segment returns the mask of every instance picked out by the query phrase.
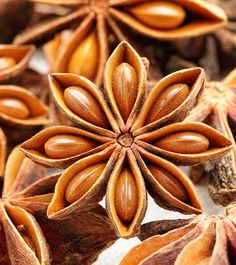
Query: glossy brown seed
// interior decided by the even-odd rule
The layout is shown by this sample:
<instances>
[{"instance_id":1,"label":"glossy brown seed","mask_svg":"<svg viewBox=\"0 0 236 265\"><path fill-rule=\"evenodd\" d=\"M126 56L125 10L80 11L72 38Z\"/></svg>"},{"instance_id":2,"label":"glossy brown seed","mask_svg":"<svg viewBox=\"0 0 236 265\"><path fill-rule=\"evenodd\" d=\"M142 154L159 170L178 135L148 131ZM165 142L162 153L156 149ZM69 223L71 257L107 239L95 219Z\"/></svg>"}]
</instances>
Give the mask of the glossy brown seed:
<instances>
[{"instance_id":1,"label":"glossy brown seed","mask_svg":"<svg viewBox=\"0 0 236 265\"><path fill-rule=\"evenodd\" d=\"M96 147L96 143L93 141L85 137L74 135L61 134L52 137L48 139L44 145L44 149L47 156L51 158L56 159L66 158L84 153Z\"/></svg>"},{"instance_id":2,"label":"glossy brown seed","mask_svg":"<svg viewBox=\"0 0 236 265\"><path fill-rule=\"evenodd\" d=\"M115 195L115 205L118 217L119 217L122 222L127 223L131 223L136 213L138 206L138 192L134 177L129 169L125 168L121 173L116 184Z\"/></svg>"},{"instance_id":3,"label":"glossy brown seed","mask_svg":"<svg viewBox=\"0 0 236 265\"><path fill-rule=\"evenodd\" d=\"M106 165L105 163L100 163L88 167L84 169L79 172L72 178L67 186L65 196L67 201L71 203L73 203L78 200L90 189L100 176L104 170L104 169Z\"/></svg>"},{"instance_id":4,"label":"glossy brown seed","mask_svg":"<svg viewBox=\"0 0 236 265\"><path fill-rule=\"evenodd\" d=\"M186 13L184 9L184 8L177 4L167 1L148 1L148 2L135 5L133 7L129 8L129 11L137 18L142 22L151 27L158 29L174 29L182 25L183 24L186 17Z\"/></svg>"},{"instance_id":5,"label":"glossy brown seed","mask_svg":"<svg viewBox=\"0 0 236 265\"><path fill-rule=\"evenodd\" d=\"M179 180L172 174L167 170L163 168L153 164L148 164L147 166L150 171L154 177L162 187L166 190L173 196L179 200L183 202L186 202L188 199L188 194L185 188Z\"/></svg>"},{"instance_id":6,"label":"glossy brown seed","mask_svg":"<svg viewBox=\"0 0 236 265\"><path fill-rule=\"evenodd\" d=\"M0 112L5 114L11 117L18 119L25 119L29 117L30 116L30 112L26 104L22 101L20 99L3 97L4 98L0 98Z\"/></svg>"},{"instance_id":7,"label":"glossy brown seed","mask_svg":"<svg viewBox=\"0 0 236 265\"><path fill-rule=\"evenodd\" d=\"M184 132L180 132L171 134L157 140L154 144L158 147L171 152L186 154L194 154L204 152L208 150L209 146L209 140L203 135L196 132L186 131Z\"/></svg>"},{"instance_id":8,"label":"glossy brown seed","mask_svg":"<svg viewBox=\"0 0 236 265\"><path fill-rule=\"evenodd\" d=\"M128 121L127 120L136 100L138 89L138 78L137 73L134 67L127 63L122 63L114 69L114 71L112 75L112 87L115 99L118 107L121 113L124 120L124 121Z\"/></svg>"},{"instance_id":9,"label":"glossy brown seed","mask_svg":"<svg viewBox=\"0 0 236 265\"><path fill-rule=\"evenodd\" d=\"M98 42L96 36L96 32L94 31L89 35L82 41L74 52L69 62L68 68L68 72L78 74L92 80L94 79L97 69L99 54Z\"/></svg>"},{"instance_id":10,"label":"glossy brown seed","mask_svg":"<svg viewBox=\"0 0 236 265\"><path fill-rule=\"evenodd\" d=\"M171 86L165 89L159 96L157 100L153 106L152 107L147 119L146 123L150 123L158 120L167 115L173 111L183 103L188 96L190 92L189 88L186 84L182 84L180 83Z\"/></svg>"},{"instance_id":11,"label":"glossy brown seed","mask_svg":"<svg viewBox=\"0 0 236 265\"><path fill-rule=\"evenodd\" d=\"M81 87L73 86L69 86L71 87L66 88L64 92L64 99L66 104L70 109L72 111L76 114L81 118L95 125L102 127L108 127L108 122L105 115L103 111L91 93L85 89Z\"/></svg>"},{"instance_id":12,"label":"glossy brown seed","mask_svg":"<svg viewBox=\"0 0 236 265\"><path fill-rule=\"evenodd\" d=\"M14 58L10 57L0 57L0 72L8 69L14 66L15 64L16 66L16 62Z\"/></svg>"}]
</instances>

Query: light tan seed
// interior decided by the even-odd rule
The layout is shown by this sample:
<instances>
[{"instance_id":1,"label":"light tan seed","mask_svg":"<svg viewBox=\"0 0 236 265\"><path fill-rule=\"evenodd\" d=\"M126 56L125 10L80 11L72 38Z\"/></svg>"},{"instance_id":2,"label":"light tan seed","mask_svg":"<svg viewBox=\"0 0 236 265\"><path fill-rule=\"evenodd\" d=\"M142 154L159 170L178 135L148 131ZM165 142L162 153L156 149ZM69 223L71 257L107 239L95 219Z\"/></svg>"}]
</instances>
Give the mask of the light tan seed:
<instances>
[{"instance_id":1,"label":"light tan seed","mask_svg":"<svg viewBox=\"0 0 236 265\"><path fill-rule=\"evenodd\" d=\"M207 137L206 137L202 134L196 132L186 131L185 132L181 132L175 133L165 136L162 138L157 140L154 144L158 147L171 152L186 154L195 154L204 152L208 150L209 146L209 141Z\"/></svg>"},{"instance_id":2,"label":"light tan seed","mask_svg":"<svg viewBox=\"0 0 236 265\"><path fill-rule=\"evenodd\" d=\"M106 165L105 163L98 163L100 164L93 165L86 168L77 173L70 181L66 189L65 197L68 202L73 203L78 200L90 189L100 176L104 170L104 169Z\"/></svg>"},{"instance_id":3,"label":"light tan seed","mask_svg":"<svg viewBox=\"0 0 236 265\"><path fill-rule=\"evenodd\" d=\"M44 145L44 150L48 157L55 159L59 159L66 158L84 153L90 150L91 150L97 146L95 142L85 137L79 136L78 135L60 134L61 135L56 135L48 139Z\"/></svg>"},{"instance_id":4,"label":"light tan seed","mask_svg":"<svg viewBox=\"0 0 236 265\"><path fill-rule=\"evenodd\" d=\"M173 196L179 200L183 202L186 202L188 199L188 194L185 188L181 182L171 173L167 170L159 166L152 164L148 164L147 166L150 171L154 177L162 187L166 190Z\"/></svg>"},{"instance_id":5,"label":"light tan seed","mask_svg":"<svg viewBox=\"0 0 236 265\"><path fill-rule=\"evenodd\" d=\"M121 64L115 68L112 77L112 87L115 99L118 107L121 113L124 120L126 122L131 112L137 97L138 89L138 78L137 73L133 66L127 63L123 63Z\"/></svg>"},{"instance_id":6,"label":"light tan seed","mask_svg":"<svg viewBox=\"0 0 236 265\"><path fill-rule=\"evenodd\" d=\"M96 36L96 32L94 31L90 34L82 41L74 52L69 62L68 68L68 72L78 74L87 78L91 80L94 80L98 65L99 53L98 42Z\"/></svg>"},{"instance_id":7,"label":"light tan seed","mask_svg":"<svg viewBox=\"0 0 236 265\"><path fill-rule=\"evenodd\" d=\"M167 115L173 111L183 103L188 96L190 92L189 87L185 84L178 83L167 88L161 93L156 101L153 105L149 114L148 114L146 122L147 124L158 120Z\"/></svg>"},{"instance_id":8,"label":"light tan seed","mask_svg":"<svg viewBox=\"0 0 236 265\"><path fill-rule=\"evenodd\" d=\"M148 1L148 2L135 5L133 7L129 8L129 11L137 18L142 22L151 27L162 30L174 29L177 28L183 24L185 20L186 16L186 12L183 7L177 4L165 1Z\"/></svg>"},{"instance_id":9,"label":"light tan seed","mask_svg":"<svg viewBox=\"0 0 236 265\"><path fill-rule=\"evenodd\" d=\"M105 114L96 100L92 94L84 88L75 86L71 86L67 88L66 88L64 92L64 99L66 104L69 108L72 111L76 114L81 118L95 125L106 128L109 127Z\"/></svg>"},{"instance_id":10,"label":"light tan seed","mask_svg":"<svg viewBox=\"0 0 236 265\"><path fill-rule=\"evenodd\" d=\"M10 68L14 66L15 64L16 66L16 60L14 58L10 57L0 57L0 72L1 72Z\"/></svg>"},{"instance_id":11,"label":"light tan seed","mask_svg":"<svg viewBox=\"0 0 236 265\"><path fill-rule=\"evenodd\" d=\"M129 223L132 222L133 218L134 218L137 211L138 205L138 192L134 177L129 169L125 168L121 173L116 184L115 195L115 209L116 207L117 214L121 221L125 223Z\"/></svg>"},{"instance_id":12,"label":"light tan seed","mask_svg":"<svg viewBox=\"0 0 236 265\"><path fill-rule=\"evenodd\" d=\"M20 99L3 97L4 98L0 98L0 112L5 114L11 117L18 119L25 119L29 117L30 116L30 112L26 104L22 101Z\"/></svg>"}]
</instances>

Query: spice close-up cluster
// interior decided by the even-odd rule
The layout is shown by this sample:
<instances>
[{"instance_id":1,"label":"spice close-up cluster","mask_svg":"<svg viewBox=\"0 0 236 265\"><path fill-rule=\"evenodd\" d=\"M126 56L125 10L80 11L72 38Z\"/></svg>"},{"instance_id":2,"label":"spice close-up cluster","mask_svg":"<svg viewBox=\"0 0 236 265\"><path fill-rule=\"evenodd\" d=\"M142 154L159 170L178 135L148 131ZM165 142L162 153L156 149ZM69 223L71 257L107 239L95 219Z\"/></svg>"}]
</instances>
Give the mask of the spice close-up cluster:
<instances>
[{"instance_id":1,"label":"spice close-up cluster","mask_svg":"<svg viewBox=\"0 0 236 265\"><path fill-rule=\"evenodd\" d=\"M1 0L0 6L0 265L209 265L236 265L236 9L236 0Z\"/></svg>"}]
</instances>

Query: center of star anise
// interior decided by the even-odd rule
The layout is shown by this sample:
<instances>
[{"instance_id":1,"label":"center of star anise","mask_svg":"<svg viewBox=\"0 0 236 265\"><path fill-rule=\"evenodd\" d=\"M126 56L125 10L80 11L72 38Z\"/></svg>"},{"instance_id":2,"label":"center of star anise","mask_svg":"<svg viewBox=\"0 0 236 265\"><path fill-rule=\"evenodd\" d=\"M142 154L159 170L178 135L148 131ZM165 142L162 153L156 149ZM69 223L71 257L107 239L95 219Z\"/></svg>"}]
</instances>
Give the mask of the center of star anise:
<instances>
[{"instance_id":1,"label":"center of star anise","mask_svg":"<svg viewBox=\"0 0 236 265\"><path fill-rule=\"evenodd\" d=\"M128 132L129 133L122 134L118 137L117 141L121 146L126 147L130 147L132 144L134 139L132 135Z\"/></svg>"},{"instance_id":2,"label":"center of star anise","mask_svg":"<svg viewBox=\"0 0 236 265\"><path fill-rule=\"evenodd\" d=\"M108 1L106 0L90 0L90 5L92 10L97 14L105 13L108 7Z\"/></svg>"}]
</instances>

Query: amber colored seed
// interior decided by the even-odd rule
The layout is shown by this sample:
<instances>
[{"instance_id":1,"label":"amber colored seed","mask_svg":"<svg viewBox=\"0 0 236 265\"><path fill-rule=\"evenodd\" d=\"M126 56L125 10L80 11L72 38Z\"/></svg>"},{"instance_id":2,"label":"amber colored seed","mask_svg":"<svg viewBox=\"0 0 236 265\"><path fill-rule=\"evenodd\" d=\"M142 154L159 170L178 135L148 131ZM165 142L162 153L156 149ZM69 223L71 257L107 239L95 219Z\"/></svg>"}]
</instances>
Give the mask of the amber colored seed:
<instances>
[{"instance_id":1,"label":"amber colored seed","mask_svg":"<svg viewBox=\"0 0 236 265\"><path fill-rule=\"evenodd\" d=\"M81 118L93 124L98 126L107 128L108 126L108 122L105 115L103 111L96 100L90 92L85 89L81 87L73 86L69 86L71 87L66 88L64 92L64 99L66 104L70 109L72 111L76 114Z\"/></svg>"},{"instance_id":2,"label":"amber colored seed","mask_svg":"<svg viewBox=\"0 0 236 265\"><path fill-rule=\"evenodd\" d=\"M0 57L0 72L1 72L10 68L14 66L15 64L16 66L16 62L14 58L10 57Z\"/></svg>"},{"instance_id":3,"label":"amber colored seed","mask_svg":"<svg viewBox=\"0 0 236 265\"><path fill-rule=\"evenodd\" d=\"M84 169L79 172L72 178L67 186L65 194L66 200L71 203L73 203L78 200L90 189L100 176L104 170L104 169L106 165L105 163L100 163L88 167Z\"/></svg>"},{"instance_id":4,"label":"amber colored seed","mask_svg":"<svg viewBox=\"0 0 236 265\"><path fill-rule=\"evenodd\" d=\"M183 24L186 17L186 12L184 8L177 4L165 1L148 1L147 3L143 3L132 6L134 7L129 8L129 11L137 18L142 22L151 27L162 30L166 29L166 30L170 29L174 29L177 28Z\"/></svg>"},{"instance_id":5,"label":"amber colored seed","mask_svg":"<svg viewBox=\"0 0 236 265\"><path fill-rule=\"evenodd\" d=\"M27 106L24 102L20 100L15 98L11 98L3 97L4 98L0 98L0 112L5 114L13 118L20 119L25 119L29 117L30 113L30 112Z\"/></svg>"},{"instance_id":6,"label":"amber colored seed","mask_svg":"<svg viewBox=\"0 0 236 265\"><path fill-rule=\"evenodd\" d=\"M116 184L115 195L115 205L118 217L120 218L122 222L127 223L128 223L132 222L133 218L134 218L137 211L138 205L138 192L134 177L129 169L125 168L121 173Z\"/></svg>"},{"instance_id":7,"label":"amber colored seed","mask_svg":"<svg viewBox=\"0 0 236 265\"><path fill-rule=\"evenodd\" d=\"M81 42L72 55L68 65L68 72L78 74L87 78L93 81L97 70L99 53L98 42L96 36L96 32L94 31L89 35Z\"/></svg>"},{"instance_id":8,"label":"amber colored seed","mask_svg":"<svg viewBox=\"0 0 236 265\"><path fill-rule=\"evenodd\" d=\"M59 134L61 135L56 135L48 139L44 145L44 150L48 157L55 159L59 159L66 158L84 153L96 147L97 146L95 142L87 138L81 136L65 134Z\"/></svg>"},{"instance_id":9,"label":"amber colored seed","mask_svg":"<svg viewBox=\"0 0 236 265\"><path fill-rule=\"evenodd\" d=\"M188 194L185 188L179 180L171 173L167 170L163 168L153 164L148 164L147 166L150 171L154 177L162 187L166 190L173 196L179 200L183 202L186 202L188 199Z\"/></svg>"},{"instance_id":10,"label":"amber colored seed","mask_svg":"<svg viewBox=\"0 0 236 265\"><path fill-rule=\"evenodd\" d=\"M125 121L127 121L128 118L131 112L135 102L137 96L138 88L138 76L136 71L134 67L127 63L123 63L121 64L115 68L112 77L112 87L115 99L118 107Z\"/></svg>"},{"instance_id":11,"label":"amber colored seed","mask_svg":"<svg viewBox=\"0 0 236 265\"><path fill-rule=\"evenodd\" d=\"M147 119L146 123L151 123L158 120L167 115L173 111L183 103L188 96L190 92L189 88L186 84L182 84L180 83L171 86L165 89L159 96L157 100L153 106L152 107Z\"/></svg>"},{"instance_id":12,"label":"amber colored seed","mask_svg":"<svg viewBox=\"0 0 236 265\"><path fill-rule=\"evenodd\" d=\"M209 142L208 138L201 134L196 132L186 131L182 132L180 132L171 134L157 140L154 144L158 147L171 152L186 154L194 154L204 152L208 150L209 146Z\"/></svg>"}]
</instances>

